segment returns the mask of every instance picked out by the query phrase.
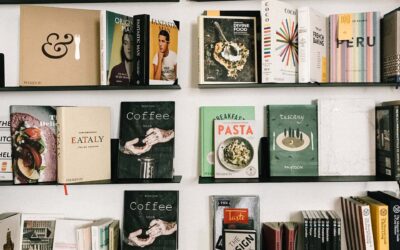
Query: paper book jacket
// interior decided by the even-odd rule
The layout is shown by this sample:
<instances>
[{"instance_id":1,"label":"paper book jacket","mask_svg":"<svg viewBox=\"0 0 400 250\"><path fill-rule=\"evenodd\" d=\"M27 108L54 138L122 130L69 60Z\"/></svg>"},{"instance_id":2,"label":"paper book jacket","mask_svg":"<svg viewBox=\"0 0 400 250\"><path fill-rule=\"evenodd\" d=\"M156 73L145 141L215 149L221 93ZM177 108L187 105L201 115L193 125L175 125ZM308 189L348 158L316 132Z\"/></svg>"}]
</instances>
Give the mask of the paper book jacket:
<instances>
[{"instance_id":1,"label":"paper book jacket","mask_svg":"<svg viewBox=\"0 0 400 250\"><path fill-rule=\"evenodd\" d=\"M174 143L175 133L175 102L121 102L120 129L120 136L118 160L118 169L117 173L118 179L133 179L142 178L146 179L161 178L172 178L173 174Z\"/></svg>"},{"instance_id":2,"label":"paper book jacket","mask_svg":"<svg viewBox=\"0 0 400 250\"><path fill-rule=\"evenodd\" d=\"M21 6L20 33L20 86L56 86L79 85L100 85L100 31L99 27L100 17L100 11L45 7L37 6ZM67 22L65 20L74 20Z\"/></svg>"},{"instance_id":3,"label":"paper book jacket","mask_svg":"<svg viewBox=\"0 0 400 250\"><path fill-rule=\"evenodd\" d=\"M179 22L174 20L163 20L151 18L149 28L149 56L148 60L149 64L149 85L170 85L177 83L178 75L177 73L178 69L178 44L179 26Z\"/></svg>"},{"instance_id":4,"label":"paper book jacket","mask_svg":"<svg viewBox=\"0 0 400 250\"><path fill-rule=\"evenodd\" d=\"M331 15L330 18L330 43L331 47L330 52L330 82L380 82L380 16L379 12L365 12L361 13L356 13L345 15ZM339 33L341 22L339 22L344 19L350 23L350 28L352 36L350 40L340 40Z\"/></svg>"},{"instance_id":5,"label":"paper book jacket","mask_svg":"<svg viewBox=\"0 0 400 250\"><path fill-rule=\"evenodd\" d=\"M11 134L12 144L12 163L14 174L14 184L20 184L57 181L57 157L56 150L57 146L56 129L56 112L55 107L49 106L24 106L14 105L10 107Z\"/></svg>"},{"instance_id":6,"label":"paper book jacket","mask_svg":"<svg viewBox=\"0 0 400 250\"><path fill-rule=\"evenodd\" d=\"M123 235L122 250L136 250L140 249L153 250L174 250L178 249L178 232L179 228L178 224L179 214L179 195L178 191L125 191L124 200Z\"/></svg>"},{"instance_id":7,"label":"paper book jacket","mask_svg":"<svg viewBox=\"0 0 400 250\"><path fill-rule=\"evenodd\" d=\"M200 72L200 84L246 83L257 83L257 54L256 23L256 17L246 17L224 16L212 17L214 16L200 16L199 21Z\"/></svg>"},{"instance_id":8,"label":"paper book jacket","mask_svg":"<svg viewBox=\"0 0 400 250\"><path fill-rule=\"evenodd\" d=\"M0 116L0 181L11 181L13 178L12 168L11 147L10 124L10 119L9 115L4 115Z\"/></svg>"},{"instance_id":9,"label":"paper book jacket","mask_svg":"<svg viewBox=\"0 0 400 250\"><path fill-rule=\"evenodd\" d=\"M314 176L318 175L318 142L317 119L317 105L267 105L268 127L268 134L270 138L269 153L270 151L270 176Z\"/></svg>"}]
</instances>

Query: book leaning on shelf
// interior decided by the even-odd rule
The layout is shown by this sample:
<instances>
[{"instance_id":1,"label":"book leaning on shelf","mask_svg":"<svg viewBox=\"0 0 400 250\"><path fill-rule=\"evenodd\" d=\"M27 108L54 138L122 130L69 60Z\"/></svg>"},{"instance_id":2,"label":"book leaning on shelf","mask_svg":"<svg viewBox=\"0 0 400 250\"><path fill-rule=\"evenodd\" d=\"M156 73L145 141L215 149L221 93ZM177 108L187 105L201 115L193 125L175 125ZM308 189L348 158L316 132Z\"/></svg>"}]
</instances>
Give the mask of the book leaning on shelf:
<instances>
[{"instance_id":1,"label":"book leaning on shelf","mask_svg":"<svg viewBox=\"0 0 400 250\"><path fill-rule=\"evenodd\" d=\"M393 82L400 83L400 8L398 8L384 15L382 23L383 28L382 37L382 82Z\"/></svg>"},{"instance_id":2,"label":"book leaning on shelf","mask_svg":"<svg viewBox=\"0 0 400 250\"><path fill-rule=\"evenodd\" d=\"M21 238L20 232L21 228L20 225L20 221L21 215L17 213L4 213L0 214L0 246L2 246L4 250L19 250L21 249L20 242L20 236Z\"/></svg>"},{"instance_id":3,"label":"book leaning on shelf","mask_svg":"<svg viewBox=\"0 0 400 250\"><path fill-rule=\"evenodd\" d=\"M10 124L10 118L6 116L0 116L0 181L12 181L13 179L12 167L11 148Z\"/></svg>"}]
</instances>

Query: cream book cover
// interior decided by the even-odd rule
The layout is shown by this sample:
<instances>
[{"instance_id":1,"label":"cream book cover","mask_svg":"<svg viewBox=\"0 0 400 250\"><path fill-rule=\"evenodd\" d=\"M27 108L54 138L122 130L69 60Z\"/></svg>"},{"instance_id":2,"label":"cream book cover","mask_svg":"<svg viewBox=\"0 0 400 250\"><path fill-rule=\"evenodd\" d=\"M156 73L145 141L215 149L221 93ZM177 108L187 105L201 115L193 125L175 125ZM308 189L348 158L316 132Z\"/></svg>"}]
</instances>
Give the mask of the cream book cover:
<instances>
[{"instance_id":1,"label":"cream book cover","mask_svg":"<svg viewBox=\"0 0 400 250\"><path fill-rule=\"evenodd\" d=\"M106 180L111 178L110 141L110 109L107 107L57 107L57 130L58 148L58 183L72 183L102 180Z\"/></svg>"},{"instance_id":2,"label":"cream book cover","mask_svg":"<svg viewBox=\"0 0 400 250\"><path fill-rule=\"evenodd\" d=\"M56 86L79 85L100 85L100 80L100 11L60 8L37 6L28 6L22 5L20 11L20 86Z\"/></svg>"}]
</instances>

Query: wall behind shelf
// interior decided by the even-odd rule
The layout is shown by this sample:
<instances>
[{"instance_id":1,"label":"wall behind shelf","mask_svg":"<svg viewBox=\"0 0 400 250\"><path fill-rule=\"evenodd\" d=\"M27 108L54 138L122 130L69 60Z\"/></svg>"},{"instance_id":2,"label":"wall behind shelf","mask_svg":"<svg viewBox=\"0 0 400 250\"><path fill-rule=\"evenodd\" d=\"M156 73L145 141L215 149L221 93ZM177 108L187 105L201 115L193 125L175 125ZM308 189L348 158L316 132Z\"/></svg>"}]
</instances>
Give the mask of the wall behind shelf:
<instances>
[{"instance_id":1,"label":"wall behind shelf","mask_svg":"<svg viewBox=\"0 0 400 250\"><path fill-rule=\"evenodd\" d=\"M180 190L180 249L189 250L202 250L209 249L211 237L211 223L209 217L209 194L259 194L261 199L261 221L300 220L298 209L339 209L338 196L360 195L366 190L398 190L396 182L344 183L304 183L238 184L198 185L198 107L204 105L255 105L259 127L264 125L263 107L267 104L297 104L308 103L314 99L326 97L371 98L377 101L400 99L400 90L386 87L370 88L282 88L260 89L198 89L196 85L198 76L197 35L197 16L205 9L259 9L260 5L259 1L207 2L203 3L183 1L177 3L63 4L53 6L95 9L105 9L130 15L148 13L163 18L174 18L181 21L178 75L182 89L177 91L109 91L55 92L8 92L0 93L0 115L8 114L8 106L12 104L24 105L103 105L112 107L112 137L118 137L119 105L120 101L171 100L176 101L176 155L175 162L176 174L183 175L182 184L110 185L69 186L69 196L63 196L63 186L0 187L0 213L8 211L51 213L61 213L68 217L95 218L108 216L122 219L123 199L123 191L144 189L153 190ZM5 5L0 7L0 52L6 53L6 83L18 83L19 43L19 5ZM357 11L380 10L383 14L400 5L398 0L383 0L315 1L293 1L297 6L311 5L326 14ZM319 149L325 152L335 149Z\"/></svg>"}]
</instances>

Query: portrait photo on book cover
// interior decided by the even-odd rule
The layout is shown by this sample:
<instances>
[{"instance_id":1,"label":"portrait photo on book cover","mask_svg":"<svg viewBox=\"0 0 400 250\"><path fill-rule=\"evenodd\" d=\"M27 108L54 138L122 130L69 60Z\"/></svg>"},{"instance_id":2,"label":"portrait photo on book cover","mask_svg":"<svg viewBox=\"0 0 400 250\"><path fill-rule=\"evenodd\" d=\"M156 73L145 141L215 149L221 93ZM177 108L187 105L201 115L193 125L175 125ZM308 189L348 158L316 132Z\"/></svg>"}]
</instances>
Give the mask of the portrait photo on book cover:
<instances>
[{"instance_id":1,"label":"portrait photo on book cover","mask_svg":"<svg viewBox=\"0 0 400 250\"><path fill-rule=\"evenodd\" d=\"M120 46L118 45L115 47L120 48L118 53L114 53L113 56L115 58L111 58L113 64L110 64L110 68L111 68L108 81L110 85L126 85L130 84L133 67L133 61L132 63L133 55L132 45L133 41L133 35L131 31L130 32L130 27L126 27L122 32L122 36L118 34L118 39L120 39Z\"/></svg>"}]
</instances>

